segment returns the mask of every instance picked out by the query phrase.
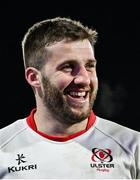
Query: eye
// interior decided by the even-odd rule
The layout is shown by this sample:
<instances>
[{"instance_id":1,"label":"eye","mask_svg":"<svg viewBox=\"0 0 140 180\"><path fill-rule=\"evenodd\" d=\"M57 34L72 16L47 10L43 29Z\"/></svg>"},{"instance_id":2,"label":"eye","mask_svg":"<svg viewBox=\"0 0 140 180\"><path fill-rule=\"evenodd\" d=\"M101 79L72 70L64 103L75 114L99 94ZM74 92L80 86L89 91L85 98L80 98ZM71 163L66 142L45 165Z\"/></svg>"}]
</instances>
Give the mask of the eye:
<instances>
[{"instance_id":1,"label":"eye","mask_svg":"<svg viewBox=\"0 0 140 180\"><path fill-rule=\"evenodd\" d=\"M95 63L91 62L93 63L87 63L85 66L88 71L92 71L95 67Z\"/></svg>"},{"instance_id":2,"label":"eye","mask_svg":"<svg viewBox=\"0 0 140 180\"><path fill-rule=\"evenodd\" d=\"M73 69L73 65L68 63L69 64L64 64L61 68L61 70L67 72L71 72Z\"/></svg>"}]
</instances>

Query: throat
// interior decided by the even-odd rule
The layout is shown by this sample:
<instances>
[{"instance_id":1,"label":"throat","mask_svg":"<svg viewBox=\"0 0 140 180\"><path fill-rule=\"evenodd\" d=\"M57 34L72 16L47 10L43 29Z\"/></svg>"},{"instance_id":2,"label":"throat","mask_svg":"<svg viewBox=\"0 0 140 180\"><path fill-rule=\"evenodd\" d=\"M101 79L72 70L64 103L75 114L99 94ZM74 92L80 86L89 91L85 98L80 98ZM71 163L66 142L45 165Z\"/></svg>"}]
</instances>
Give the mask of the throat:
<instances>
[{"instance_id":1,"label":"throat","mask_svg":"<svg viewBox=\"0 0 140 180\"><path fill-rule=\"evenodd\" d=\"M44 137L53 141L64 142L72 139L77 137L81 135L88 130L86 129L88 128L84 128L88 125L86 125L87 123L85 120L84 123L79 125L76 124L68 128L64 128L64 125L63 127L61 126L54 127L48 131L39 131L38 129L37 133Z\"/></svg>"},{"instance_id":2,"label":"throat","mask_svg":"<svg viewBox=\"0 0 140 180\"><path fill-rule=\"evenodd\" d=\"M41 120L41 122L35 121L37 129L37 131L41 132L47 135L51 136L64 137L72 135L81 131L85 130L87 126L88 119L87 119L83 121L72 125L63 124L57 121L50 121L48 120L43 123Z\"/></svg>"},{"instance_id":3,"label":"throat","mask_svg":"<svg viewBox=\"0 0 140 180\"><path fill-rule=\"evenodd\" d=\"M53 129L52 134L52 135L59 136L63 137L72 135L73 134L77 133L86 129L87 125L87 119L79 123L74 124L70 126L65 125L59 126L58 125Z\"/></svg>"}]
</instances>

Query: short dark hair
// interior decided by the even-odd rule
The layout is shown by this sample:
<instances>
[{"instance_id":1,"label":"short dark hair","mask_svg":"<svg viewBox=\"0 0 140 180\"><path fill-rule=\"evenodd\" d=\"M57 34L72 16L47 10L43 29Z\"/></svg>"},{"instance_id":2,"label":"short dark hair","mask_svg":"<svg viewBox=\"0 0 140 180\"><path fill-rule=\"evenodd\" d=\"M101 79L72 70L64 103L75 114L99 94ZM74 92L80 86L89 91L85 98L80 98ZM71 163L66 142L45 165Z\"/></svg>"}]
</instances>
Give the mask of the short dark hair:
<instances>
[{"instance_id":1,"label":"short dark hair","mask_svg":"<svg viewBox=\"0 0 140 180\"><path fill-rule=\"evenodd\" d=\"M73 41L87 39L88 39L93 47L96 42L97 38L97 34L96 30L88 28L88 27L83 25L81 22L73 20L69 18L65 18L57 17L56 18L44 20L34 24L31 28L29 28L23 39L22 44L22 49L24 62L25 68L28 67L34 67L38 69L41 69L44 63L43 58L46 53L45 47L50 45L56 42L58 42L65 39L69 39Z\"/></svg>"}]
</instances>

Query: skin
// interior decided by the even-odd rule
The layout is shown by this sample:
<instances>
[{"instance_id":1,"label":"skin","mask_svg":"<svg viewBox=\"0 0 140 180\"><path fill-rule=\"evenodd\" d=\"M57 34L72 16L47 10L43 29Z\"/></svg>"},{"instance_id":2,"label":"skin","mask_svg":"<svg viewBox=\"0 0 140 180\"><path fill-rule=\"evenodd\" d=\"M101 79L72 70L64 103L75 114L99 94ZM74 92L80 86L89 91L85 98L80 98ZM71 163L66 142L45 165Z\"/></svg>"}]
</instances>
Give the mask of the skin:
<instances>
[{"instance_id":1,"label":"skin","mask_svg":"<svg viewBox=\"0 0 140 180\"><path fill-rule=\"evenodd\" d=\"M67 41L63 40L45 48L47 48L47 59L45 64L40 71L32 67L28 67L25 72L26 78L29 84L34 88L37 107L37 110L34 117L38 130L49 135L54 136L66 136L80 131L86 128L88 117L92 109L93 104L96 98L97 91L98 87L98 81L96 71L96 62L95 58L94 51L89 41L86 39L82 41ZM48 98L52 96L54 98Z\"/></svg>"}]
</instances>

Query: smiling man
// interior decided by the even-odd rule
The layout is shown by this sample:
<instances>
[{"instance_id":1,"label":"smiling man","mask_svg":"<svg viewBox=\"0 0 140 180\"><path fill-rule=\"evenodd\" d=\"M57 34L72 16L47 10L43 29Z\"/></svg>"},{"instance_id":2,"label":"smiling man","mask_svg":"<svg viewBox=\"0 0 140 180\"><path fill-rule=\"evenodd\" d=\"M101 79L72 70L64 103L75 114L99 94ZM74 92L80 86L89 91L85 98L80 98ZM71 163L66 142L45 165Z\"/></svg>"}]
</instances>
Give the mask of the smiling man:
<instances>
[{"instance_id":1,"label":"smiling man","mask_svg":"<svg viewBox=\"0 0 140 180\"><path fill-rule=\"evenodd\" d=\"M31 179L37 178L78 179L112 179L116 178L121 179L136 179L140 178L140 133L131 129L122 126L113 122L106 120L95 115L92 109L95 101L98 89L98 80L96 72L96 61L94 47L97 37L97 32L93 29L84 26L79 22L66 18L57 18L45 20L34 24L26 33L22 42L22 46L25 69L25 76L28 83L32 87L36 102L36 108L33 109L28 117L17 121L7 127L3 128L0 132L0 178Z\"/></svg>"},{"instance_id":2,"label":"smiling man","mask_svg":"<svg viewBox=\"0 0 140 180\"><path fill-rule=\"evenodd\" d=\"M94 56L94 52L90 43L88 40L79 40L75 42L68 40L64 40L45 48L50 57L46 59L46 64L42 68L40 72L35 69L31 67L27 67L26 72L26 78L30 85L37 89L36 94L37 106L38 106L37 110L35 114L35 119L36 123L41 131L47 134L52 135L60 135L62 136L75 133L81 130L81 129L85 129L88 121L88 118L92 109L93 103L96 97L97 90L98 84L96 73L96 61ZM39 112L41 108L45 108L45 112ZM43 115L43 119L39 117L41 116ZM39 86L37 85L39 80ZM32 77L39 76L35 78Z\"/></svg>"}]
</instances>

